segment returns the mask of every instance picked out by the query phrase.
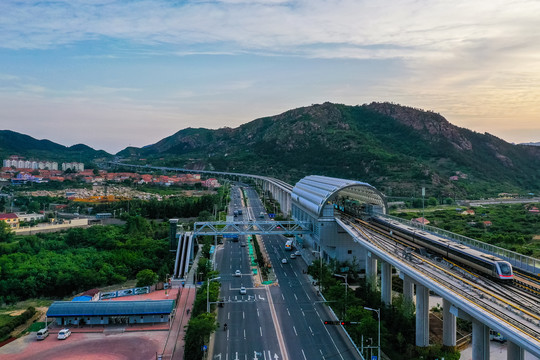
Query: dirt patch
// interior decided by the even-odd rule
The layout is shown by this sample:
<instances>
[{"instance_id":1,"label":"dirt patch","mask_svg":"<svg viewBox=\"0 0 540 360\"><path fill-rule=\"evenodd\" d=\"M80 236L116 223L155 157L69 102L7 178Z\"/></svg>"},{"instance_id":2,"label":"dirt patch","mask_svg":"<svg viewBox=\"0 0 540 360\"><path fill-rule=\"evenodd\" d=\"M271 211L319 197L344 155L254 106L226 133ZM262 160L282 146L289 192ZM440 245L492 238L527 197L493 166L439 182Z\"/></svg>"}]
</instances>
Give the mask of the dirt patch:
<instances>
[{"instance_id":1,"label":"dirt patch","mask_svg":"<svg viewBox=\"0 0 540 360\"><path fill-rule=\"evenodd\" d=\"M434 313L430 313L429 316L430 339L430 343L438 344L442 344L443 334L443 324L442 317L440 318L438 314L436 316Z\"/></svg>"}]
</instances>

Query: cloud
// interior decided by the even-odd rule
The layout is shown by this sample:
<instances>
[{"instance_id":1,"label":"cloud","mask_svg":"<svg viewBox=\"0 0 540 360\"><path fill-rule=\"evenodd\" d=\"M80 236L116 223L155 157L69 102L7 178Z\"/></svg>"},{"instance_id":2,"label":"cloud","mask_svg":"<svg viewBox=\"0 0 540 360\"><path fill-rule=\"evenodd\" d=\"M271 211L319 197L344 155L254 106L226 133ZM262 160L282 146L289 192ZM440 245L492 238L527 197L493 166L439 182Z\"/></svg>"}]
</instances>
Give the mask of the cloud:
<instances>
[{"instance_id":1,"label":"cloud","mask_svg":"<svg viewBox=\"0 0 540 360\"><path fill-rule=\"evenodd\" d=\"M334 57L375 58L429 56L437 57L465 46L471 41L486 39L498 39L507 34L518 36L524 33L538 33L538 22L536 16L540 11L540 2L522 0L515 4L507 1L408 1L386 0L371 2L351 0L243 1L239 0L217 1L169 1L147 0L137 1L111 0L107 1L8 1L0 3L0 13L3 19L0 23L0 46L13 49L36 48L46 49L79 42L107 38L154 46L162 44L177 46L180 53L201 51L205 53L214 51L221 44L225 44L228 52L260 52L294 54L327 58ZM348 50L334 52L336 48ZM297 52L298 46L303 48L301 52Z\"/></svg>"}]
</instances>

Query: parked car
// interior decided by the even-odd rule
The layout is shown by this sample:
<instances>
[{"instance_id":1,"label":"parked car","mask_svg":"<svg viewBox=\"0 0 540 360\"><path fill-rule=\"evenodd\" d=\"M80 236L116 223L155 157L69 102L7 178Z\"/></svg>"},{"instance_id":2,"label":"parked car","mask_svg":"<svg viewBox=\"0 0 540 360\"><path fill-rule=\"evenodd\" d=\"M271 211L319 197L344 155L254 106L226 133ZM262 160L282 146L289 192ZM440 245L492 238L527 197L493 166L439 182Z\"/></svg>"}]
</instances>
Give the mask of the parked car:
<instances>
[{"instance_id":1,"label":"parked car","mask_svg":"<svg viewBox=\"0 0 540 360\"><path fill-rule=\"evenodd\" d=\"M37 340L44 340L49 334L49 332L47 328L42 328L44 329L39 330L36 335Z\"/></svg>"},{"instance_id":2,"label":"parked car","mask_svg":"<svg viewBox=\"0 0 540 360\"><path fill-rule=\"evenodd\" d=\"M60 330L57 337L59 340L63 340L68 338L71 334L71 331L69 329L65 328Z\"/></svg>"},{"instance_id":3,"label":"parked car","mask_svg":"<svg viewBox=\"0 0 540 360\"><path fill-rule=\"evenodd\" d=\"M242 295L246 295L247 292L245 287L242 286L240 289L240 294Z\"/></svg>"}]
</instances>

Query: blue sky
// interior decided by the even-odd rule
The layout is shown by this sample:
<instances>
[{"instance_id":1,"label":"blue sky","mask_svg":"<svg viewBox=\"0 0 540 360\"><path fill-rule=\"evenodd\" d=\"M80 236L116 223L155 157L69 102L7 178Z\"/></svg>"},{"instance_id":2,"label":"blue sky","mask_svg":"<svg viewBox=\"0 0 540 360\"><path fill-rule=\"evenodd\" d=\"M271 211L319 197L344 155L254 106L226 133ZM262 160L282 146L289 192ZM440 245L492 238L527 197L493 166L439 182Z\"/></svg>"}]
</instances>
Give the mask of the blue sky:
<instances>
[{"instance_id":1,"label":"blue sky","mask_svg":"<svg viewBox=\"0 0 540 360\"><path fill-rule=\"evenodd\" d=\"M130 145L139 147L153 143L186 127L235 127L259 117L275 115L290 109L328 101L353 105L383 100L439 112L454 124L481 132L488 132L511 142L540 141L540 1L447 1L275 0L169 1L147 0L59 0L55 1L3 0L0 4L0 129L14 130L41 139L45 138L68 146L79 143L114 153Z\"/></svg>"}]
</instances>

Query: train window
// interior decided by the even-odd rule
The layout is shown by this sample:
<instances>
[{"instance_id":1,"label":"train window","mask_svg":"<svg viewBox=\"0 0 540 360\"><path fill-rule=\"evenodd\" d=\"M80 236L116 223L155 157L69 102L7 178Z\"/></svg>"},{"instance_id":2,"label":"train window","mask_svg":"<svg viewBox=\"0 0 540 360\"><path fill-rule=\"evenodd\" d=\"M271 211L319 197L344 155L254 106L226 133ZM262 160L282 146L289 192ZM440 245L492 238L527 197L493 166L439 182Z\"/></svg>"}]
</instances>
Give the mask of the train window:
<instances>
[{"instance_id":1,"label":"train window","mask_svg":"<svg viewBox=\"0 0 540 360\"><path fill-rule=\"evenodd\" d=\"M499 262L498 264L502 275L510 275L512 274L512 270L509 264L504 262Z\"/></svg>"}]
</instances>

